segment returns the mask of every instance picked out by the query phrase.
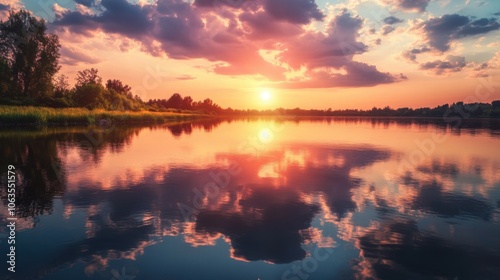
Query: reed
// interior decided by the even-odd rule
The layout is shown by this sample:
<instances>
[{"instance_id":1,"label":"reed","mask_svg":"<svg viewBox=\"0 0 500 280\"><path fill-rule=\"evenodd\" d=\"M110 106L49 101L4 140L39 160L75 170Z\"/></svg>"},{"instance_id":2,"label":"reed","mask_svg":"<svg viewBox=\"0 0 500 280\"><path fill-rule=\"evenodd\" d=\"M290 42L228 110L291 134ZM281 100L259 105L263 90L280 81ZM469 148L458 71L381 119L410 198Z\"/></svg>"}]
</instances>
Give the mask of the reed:
<instances>
[{"instance_id":1,"label":"reed","mask_svg":"<svg viewBox=\"0 0 500 280\"><path fill-rule=\"evenodd\" d=\"M185 120L206 117L206 115L184 112L161 112L139 111L109 111L101 109L89 110L85 108L53 108L25 106L0 106L0 126L18 125L87 125L106 124L111 123L116 124L139 123L160 123L168 121Z\"/></svg>"}]
</instances>

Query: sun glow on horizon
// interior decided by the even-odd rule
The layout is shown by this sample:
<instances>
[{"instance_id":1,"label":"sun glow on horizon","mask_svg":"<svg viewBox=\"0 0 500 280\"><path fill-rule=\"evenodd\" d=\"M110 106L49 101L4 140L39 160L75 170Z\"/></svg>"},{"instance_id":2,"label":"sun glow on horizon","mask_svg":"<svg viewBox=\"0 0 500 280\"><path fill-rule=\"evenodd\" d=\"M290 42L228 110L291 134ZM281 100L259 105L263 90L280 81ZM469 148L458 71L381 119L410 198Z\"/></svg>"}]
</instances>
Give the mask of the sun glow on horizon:
<instances>
[{"instance_id":1,"label":"sun glow on horizon","mask_svg":"<svg viewBox=\"0 0 500 280\"><path fill-rule=\"evenodd\" d=\"M260 95L262 101L266 102L270 101L271 97L272 99L271 93L267 90L263 90Z\"/></svg>"}]
</instances>

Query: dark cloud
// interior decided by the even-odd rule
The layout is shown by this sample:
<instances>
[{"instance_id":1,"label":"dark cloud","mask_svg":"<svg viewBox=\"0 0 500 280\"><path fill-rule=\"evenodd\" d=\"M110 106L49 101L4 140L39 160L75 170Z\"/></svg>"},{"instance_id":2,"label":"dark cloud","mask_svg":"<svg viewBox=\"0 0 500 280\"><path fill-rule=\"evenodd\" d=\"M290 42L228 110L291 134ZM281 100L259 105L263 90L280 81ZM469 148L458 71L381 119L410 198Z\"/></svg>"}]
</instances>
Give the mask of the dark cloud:
<instances>
[{"instance_id":1,"label":"dark cloud","mask_svg":"<svg viewBox=\"0 0 500 280\"><path fill-rule=\"evenodd\" d=\"M396 8L407 11L414 11L421 12L425 11L427 6L430 1L431 0L386 0L384 1L388 4L394 5Z\"/></svg>"},{"instance_id":2,"label":"dark cloud","mask_svg":"<svg viewBox=\"0 0 500 280\"><path fill-rule=\"evenodd\" d=\"M417 59L416 58L417 54L419 54L431 51L431 49L427 47L423 46L425 47L416 48L406 51L403 52L402 56L406 59L413 62Z\"/></svg>"},{"instance_id":3,"label":"dark cloud","mask_svg":"<svg viewBox=\"0 0 500 280\"><path fill-rule=\"evenodd\" d=\"M153 26L147 15L141 7L129 3L125 0L102 0L101 5L106 9L102 15L95 20L101 24L101 25L105 31L113 33L124 33L132 35L132 37L141 37L144 32Z\"/></svg>"},{"instance_id":4,"label":"dark cloud","mask_svg":"<svg viewBox=\"0 0 500 280\"><path fill-rule=\"evenodd\" d=\"M69 27L72 32L84 34L94 30L101 29L108 32L121 34L132 37L141 32L147 32L151 24L148 20L147 15L139 6L133 5L124 0L103 0L101 3L106 10L100 15L88 15L74 11L67 12L57 16L55 20L52 24L56 27L62 26Z\"/></svg>"},{"instance_id":5,"label":"dark cloud","mask_svg":"<svg viewBox=\"0 0 500 280\"><path fill-rule=\"evenodd\" d=\"M442 52L449 50L451 41L461 38L474 35L483 34L500 28L500 24L494 19L481 18L473 21L468 17L456 14L447 14L440 17L433 18L421 24L421 28L423 31L430 46L435 49Z\"/></svg>"},{"instance_id":6,"label":"dark cloud","mask_svg":"<svg viewBox=\"0 0 500 280\"><path fill-rule=\"evenodd\" d=\"M72 32L77 33L88 33L88 31L97 29L100 25L95 21L94 17L82 14L79 12L68 12L58 15L56 15L56 19L52 24L57 27L58 26L64 26L69 27Z\"/></svg>"},{"instance_id":7,"label":"dark cloud","mask_svg":"<svg viewBox=\"0 0 500 280\"><path fill-rule=\"evenodd\" d=\"M389 16L389 17L384 18L383 22L386 24L387 24L391 25L403 22L404 21L398 18L393 16Z\"/></svg>"},{"instance_id":8,"label":"dark cloud","mask_svg":"<svg viewBox=\"0 0 500 280\"><path fill-rule=\"evenodd\" d=\"M309 23L313 20L323 20L324 15L319 9L317 5L314 0L264 0L264 6L266 11L273 17L280 20L284 20L293 23L301 24L305 24Z\"/></svg>"},{"instance_id":9,"label":"dark cloud","mask_svg":"<svg viewBox=\"0 0 500 280\"><path fill-rule=\"evenodd\" d=\"M7 11L11 9L10 6L10 5L0 3L0 11Z\"/></svg>"},{"instance_id":10,"label":"dark cloud","mask_svg":"<svg viewBox=\"0 0 500 280\"><path fill-rule=\"evenodd\" d=\"M436 60L431 62L427 62L420 65L420 69L424 70L428 70L438 75L455 72L461 71L467 64L464 57L458 56L454 56L450 55L444 60Z\"/></svg>"},{"instance_id":11,"label":"dark cloud","mask_svg":"<svg viewBox=\"0 0 500 280\"><path fill-rule=\"evenodd\" d=\"M464 37L469 36L486 33L491 31L498 30L500 27L500 23L497 22L496 19L489 19L483 18L481 19L475 20L464 26L457 32L456 36L459 37Z\"/></svg>"},{"instance_id":12,"label":"dark cloud","mask_svg":"<svg viewBox=\"0 0 500 280\"><path fill-rule=\"evenodd\" d=\"M500 12L496 12L498 13L494 13L494 15L499 16L500 16Z\"/></svg>"},{"instance_id":13,"label":"dark cloud","mask_svg":"<svg viewBox=\"0 0 500 280\"><path fill-rule=\"evenodd\" d=\"M94 6L95 2L95 0L73 0L78 4L80 4L87 7L91 7Z\"/></svg>"},{"instance_id":14,"label":"dark cloud","mask_svg":"<svg viewBox=\"0 0 500 280\"><path fill-rule=\"evenodd\" d=\"M105 11L99 15L87 15L76 12L68 12L58 16L53 23L56 26L66 26L70 27L72 32L83 34L87 33L90 31L100 29L106 32L121 34L136 39L140 38L145 36L153 26L152 22L148 19L148 15L144 9L137 5L131 4L124 0L102 0L101 4Z\"/></svg>"},{"instance_id":15,"label":"dark cloud","mask_svg":"<svg viewBox=\"0 0 500 280\"><path fill-rule=\"evenodd\" d=\"M382 35L385 35L383 36L387 35L395 30L395 28L393 26L389 25L385 25L382 29Z\"/></svg>"},{"instance_id":16,"label":"dark cloud","mask_svg":"<svg viewBox=\"0 0 500 280\"><path fill-rule=\"evenodd\" d=\"M194 0L194 5L198 7L212 7L223 6L227 6L235 8L241 7L244 3L249 1L251 0Z\"/></svg>"},{"instance_id":17,"label":"dark cloud","mask_svg":"<svg viewBox=\"0 0 500 280\"><path fill-rule=\"evenodd\" d=\"M298 35L303 32L303 28L299 25L284 21L279 21L273 20L272 16L267 13L263 11L254 13L250 12L245 12L240 15L239 19L245 26L248 31L248 37L251 39L255 39L260 40L284 38L289 37L294 35Z\"/></svg>"}]
</instances>

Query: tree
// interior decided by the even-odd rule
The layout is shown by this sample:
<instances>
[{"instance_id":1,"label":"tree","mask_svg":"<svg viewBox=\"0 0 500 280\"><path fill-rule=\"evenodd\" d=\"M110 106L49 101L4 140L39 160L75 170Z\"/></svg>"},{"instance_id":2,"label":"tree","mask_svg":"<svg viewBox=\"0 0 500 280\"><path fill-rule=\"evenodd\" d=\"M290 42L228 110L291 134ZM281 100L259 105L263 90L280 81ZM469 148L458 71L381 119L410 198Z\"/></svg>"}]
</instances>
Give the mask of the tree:
<instances>
[{"instance_id":1,"label":"tree","mask_svg":"<svg viewBox=\"0 0 500 280\"><path fill-rule=\"evenodd\" d=\"M40 97L47 96L51 92L53 76L57 73L60 68L58 62L60 45L57 35L51 34L46 34L47 28L43 19L39 19L26 10L21 10L17 12L10 12L9 17L6 21L0 21L0 60L6 63L10 71L10 91L23 96L36 97ZM2 75L2 84L6 83L5 79Z\"/></svg>"},{"instance_id":2,"label":"tree","mask_svg":"<svg viewBox=\"0 0 500 280\"><path fill-rule=\"evenodd\" d=\"M9 89L10 89L11 81L11 73L7 61L3 60L5 59L0 58L0 97L5 96L10 94Z\"/></svg>"},{"instance_id":3,"label":"tree","mask_svg":"<svg viewBox=\"0 0 500 280\"><path fill-rule=\"evenodd\" d=\"M54 78L54 94L56 98L60 98L66 96L69 90L69 86L70 86L67 75L62 74Z\"/></svg>"},{"instance_id":4,"label":"tree","mask_svg":"<svg viewBox=\"0 0 500 280\"><path fill-rule=\"evenodd\" d=\"M93 68L89 69L86 69L82 71L78 71L76 81L77 81L76 86L76 87L80 87L84 85L94 84L95 85L102 85L102 79L98 74L98 70Z\"/></svg>"},{"instance_id":5,"label":"tree","mask_svg":"<svg viewBox=\"0 0 500 280\"><path fill-rule=\"evenodd\" d=\"M174 93L167 101L165 105L166 108L171 108L180 109L182 104L182 100L183 100L180 94L176 93Z\"/></svg>"},{"instance_id":6,"label":"tree","mask_svg":"<svg viewBox=\"0 0 500 280\"><path fill-rule=\"evenodd\" d=\"M114 79L112 80L108 80L106 84L106 89L110 90L109 91L113 90L120 94L126 95L130 97L131 98L132 97L131 92L131 87L127 85L124 85L120 80Z\"/></svg>"},{"instance_id":7,"label":"tree","mask_svg":"<svg viewBox=\"0 0 500 280\"><path fill-rule=\"evenodd\" d=\"M193 99L189 96L187 96L183 98L181 104L181 109L187 110L191 110L192 109Z\"/></svg>"},{"instance_id":8,"label":"tree","mask_svg":"<svg viewBox=\"0 0 500 280\"><path fill-rule=\"evenodd\" d=\"M500 108L500 100L496 100L491 102L493 111L494 110L498 108Z\"/></svg>"},{"instance_id":9,"label":"tree","mask_svg":"<svg viewBox=\"0 0 500 280\"><path fill-rule=\"evenodd\" d=\"M98 108L107 109L109 105L108 101L106 98L107 92L101 84L88 83L80 86L76 87L74 95L74 100L77 106L85 107L89 109L94 109Z\"/></svg>"}]
</instances>

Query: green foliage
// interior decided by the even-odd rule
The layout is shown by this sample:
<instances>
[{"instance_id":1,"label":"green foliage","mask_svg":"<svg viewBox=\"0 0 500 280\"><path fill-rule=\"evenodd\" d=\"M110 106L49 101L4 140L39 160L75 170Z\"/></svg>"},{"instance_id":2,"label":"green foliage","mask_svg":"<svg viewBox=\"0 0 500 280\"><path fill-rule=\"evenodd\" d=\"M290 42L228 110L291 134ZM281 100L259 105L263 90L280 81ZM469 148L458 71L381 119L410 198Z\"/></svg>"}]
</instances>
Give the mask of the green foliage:
<instances>
[{"instance_id":1,"label":"green foliage","mask_svg":"<svg viewBox=\"0 0 500 280\"><path fill-rule=\"evenodd\" d=\"M4 58L0 57L0 97L2 97L9 96L11 92L11 82L12 84L11 77L11 70L8 65L7 61Z\"/></svg>"},{"instance_id":2,"label":"green foliage","mask_svg":"<svg viewBox=\"0 0 500 280\"><path fill-rule=\"evenodd\" d=\"M84 84L76 87L74 92L73 99L76 105L80 107L85 107L89 109L97 109L95 108L108 109L109 103L106 97L109 93L102 85L93 83L87 83L89 84Z\"/></svg>"},{"instance_id":3,"label":"green foliage","mask_svg":"<svg viewBox=\"0 0 500 280\"><path fill-rule=\"evenodd\" d=\"M56 77L55 78L53 83L54 85L54 97L58 98L62 98L68 96L69 96L70 92L69 88L70 86L67 75L62 74Z\"/></svg>"},{"instance_id":4,"label":"green foliage","mask_svg":"<svg viewBox=\"0 0 500 280\"><path fill-rule=\"evenodd\" d=\"M132 98L131 89L132 88L127 85L124 85L120 80L114 79L112 80L108 80L106 84L106 89L110 91L115 91L116 93L128 96L130 98Z\"/></svg>"},{"instance_id":5,"label":"green foliage","mask_svg":"<svg viewBox=\"0 0 500 280\"><path fill-rule=\"evenodd\" d=\"M83 108L71 108L57 109L53 108L25 106L21 107L15 106L0 106L0 127L4 125L47 125L52 124L63 125L80 124L91 125L98 124L102 120L114 123L158 123L175 120L187 120L199 117L201 115L160 112L162 113L144 111L137 112L129 111L110 111L101 109L91 110Z\"/></svg>"},{"instance_id":6,"label":"green foliage","mask_svg":"<svg viewBox=\"0 0 500 280\"><path fill-rule=\"evenodd\" d=\"M75 87L80 87L89 84L101 85L102 83L102 79L98 74L98 70L93 68L89 69L86 69L82 71L78 71L76 79L77 81Z\"/></svg>"},{"instance_id":7,"label":"green foliage","mask_svg":"<svg viewBox=\"0 0 500 280\"><path fill-rule=\"evenodd\" d=\"M21 10L17 12L11 12L8 19L0 22L0 60L3 68L5 68L5 63L9 71L7 75L1 75L0 85L5 89L5 83L9 85L7 90L16 95L27 96L35 98L49 95L52 91L52 78L57 73L60 68L58 64L60 44L57 36L53 34L46 34L47 29L44 20L36 17L26 10Z\"/></svg>"}]
</instances>

